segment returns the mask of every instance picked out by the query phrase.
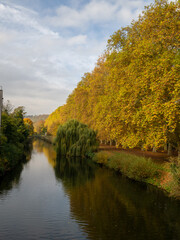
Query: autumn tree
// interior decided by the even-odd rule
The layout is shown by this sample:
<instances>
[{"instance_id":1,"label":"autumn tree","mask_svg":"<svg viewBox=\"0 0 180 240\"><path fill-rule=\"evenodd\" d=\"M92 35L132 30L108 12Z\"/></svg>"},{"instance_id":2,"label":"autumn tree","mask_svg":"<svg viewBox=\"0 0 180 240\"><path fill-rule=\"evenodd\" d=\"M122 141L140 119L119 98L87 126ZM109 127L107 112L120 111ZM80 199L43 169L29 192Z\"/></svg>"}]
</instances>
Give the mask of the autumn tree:
<instances>
[{"instance_id":1,"label":"autumn tree","mask_svg":"<svg viewBox=\"0 0 180 240\"><path fill-rule=\"evenodd\" d=\"M32 136L34 132L34 128L32 120L29 118L24 118L23 121L24 119L24 124L25 124L29 132L29 136L30 134Z\"/></svg>"}]
</instances>

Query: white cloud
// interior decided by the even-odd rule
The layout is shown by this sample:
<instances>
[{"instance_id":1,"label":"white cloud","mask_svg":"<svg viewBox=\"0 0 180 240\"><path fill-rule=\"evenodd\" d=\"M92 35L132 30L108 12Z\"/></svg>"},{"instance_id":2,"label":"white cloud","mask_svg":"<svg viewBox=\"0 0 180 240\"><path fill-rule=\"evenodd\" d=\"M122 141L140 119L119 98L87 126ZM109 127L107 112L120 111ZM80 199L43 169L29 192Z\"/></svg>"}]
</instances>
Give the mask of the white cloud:
<instances>
[{"instance_id":1,"label":"white cloud","mask_svg":"<svg viewBox=\"0 0 180 240\"><path fill-rule=\"evenodd\" d=\"M114 14L116 10L117 6L107 2L108 1L91 1L81 9L76 9L66 6L61 6L56 10L57 15L55 17L49 18L48 19L52 25L56 26L67 27L81 27L88 23L106 22L114 18Z\"/></svg>"},{"instance_id":2,"label":"white cloud","mask_svg":"<svg viewBox=\"0 0 180 240\"><path fill-rule=\"evenodd\" d=\"M87 36L84 34L75 34L72 36L61 36L43 24L36 13L26 10L25 9L11 4L10 6L0 4L0 52L1 56L0 61L0 85L3 85L5 98L11 100L15 104L21 105L24 104L30 113L35 113L42 112L42 108L47 110L43 112L50 112L54 110L53 105L57 107L59 105L64 104L67 97L81 77L84 71L90 70L92 62L87 60L89 57L85 54L84 45L87 40ZM33 105L34 111L32 109L33 99L36 99L36 105ZM94 51L97 53L98 47L95 46L96 50ZM33 98L31 104L29 100L27 100ZM43 101L47 104L42 105ZM93 46L91 48L93 52Z\"/></svg>"},{"instance_id":3,"label":"white cloud","mask_svg":"<svg viewBox=\"0 0 180 240\"><path fill-rule=\"evenodd\" d=\"M13 36L12 35L5 32L0 32L0 45L4 44L12 40L13 38Z\"/></svg>"},{"instance_id":4,"label":"white cloud","mask_svg":"<svg viewBox=\"0 0 180 240\"><path fill-rule=\"evenodd\" d=\"M37 15L34 11L33 11L26 9L26 8L14 5L10 5L10 6L4 4L0 4L0 19L2 23L11 25L12 27L19 25L22 27L24 26L26 28L28 27L36 30L45 35L51 35L55 36L59 35L57 33L52 31L38 23L37 19L36 21Z\"/></svg>"},{"instance_id":5,"label":"white cloud","mask_svg":"<svg viewBox=\"0 0 180 240\"><path fill-rule=\"evenodd\" d=\"M143 8L144 4L144 0L116 0L112 1L102 0L92 0L81 8L80 7L76 8L68 6L63 5L56 9L56 16L48 17L48 22L54 26L65 27L63 28L70 27L81 28L90 24L96 23L103 24L107 23L111 24L116 21L125 23L129 24L132 20L133 16L135 19Z\"/></svg>"},{"instance_id":6,"label":"white cloud","mask_svg":"<svg viewBox=\"0 0 180 240\"><path fill-rule=\"evenodd\" d=\"M72 37L69 39L68 38L68 42L70 45L74 45L79 44L77 45L81 44L85 44L87 39L87 36L85 35L79 35Z\"/></svg>"}]
</instances>

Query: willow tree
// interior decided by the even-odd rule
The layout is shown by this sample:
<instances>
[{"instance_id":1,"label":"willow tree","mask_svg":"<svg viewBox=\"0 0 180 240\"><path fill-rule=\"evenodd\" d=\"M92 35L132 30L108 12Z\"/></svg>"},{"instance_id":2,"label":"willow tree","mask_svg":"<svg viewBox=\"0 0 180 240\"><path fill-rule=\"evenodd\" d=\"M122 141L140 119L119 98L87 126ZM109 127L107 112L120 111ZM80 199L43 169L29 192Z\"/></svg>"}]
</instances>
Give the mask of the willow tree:
<instances>
[{"instance_id":1,"label":"willow tree","mask_svg":"<svg viewBox=\"0 0 180 240\"><path fill-rule=\"evenodd\" d=\"M98 146L98 142L96 136L96 132L88 127L87 125L81 123L76 120L70 120L64 124L59 126L56 137L55 141L57 152L59 155L70 156L78 156L82 157L90 155L92 152L96 151Z\"/></svg>"}]
</instances>

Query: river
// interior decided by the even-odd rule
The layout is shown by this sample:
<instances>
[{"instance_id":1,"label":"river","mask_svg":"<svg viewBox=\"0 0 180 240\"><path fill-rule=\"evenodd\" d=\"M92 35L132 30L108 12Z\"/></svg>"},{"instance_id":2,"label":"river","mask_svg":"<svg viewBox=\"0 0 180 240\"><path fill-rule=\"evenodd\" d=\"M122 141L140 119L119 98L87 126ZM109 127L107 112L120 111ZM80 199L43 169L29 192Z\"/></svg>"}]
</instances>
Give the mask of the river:
<instances>
[{"instance_id":1,"label":"river","mask_svg":"<svg viewBox=\"0 0 180 240\"><path fill-rule=\"evenodd\" d=\"M89 160L71 159L56 159L56 154L51 145L42 141L33 141L33 148L29 155L28 160L16 168L13 172L2 179L0 183L0 239L5 240L48 239L53 240L58 239L62 240L66 239L71 240L75 239L112 240L180 240L180 202L167 197L162 191L154 187L132 181L110 170L99 167Z\"/></svg>"}]
</instances>

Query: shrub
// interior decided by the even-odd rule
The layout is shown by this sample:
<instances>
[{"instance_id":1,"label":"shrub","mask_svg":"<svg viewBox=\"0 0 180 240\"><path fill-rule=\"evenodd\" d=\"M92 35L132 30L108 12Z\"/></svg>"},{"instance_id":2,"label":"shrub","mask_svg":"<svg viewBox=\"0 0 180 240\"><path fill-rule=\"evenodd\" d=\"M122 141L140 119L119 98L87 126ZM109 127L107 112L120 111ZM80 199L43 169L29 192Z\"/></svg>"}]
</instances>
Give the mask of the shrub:
<instances>
[{"instance_id":1,"label":"shrub","mask_svg":"<svg viewBox=\"0 0 180 240\"><path fill-rule=\"evenodd\" d=\"M109 159L111 155L110 153L105 151L101 151L101 152L96 153L93 158L93 160L99 164L107 165Z\"/></svg>"}]
</instances>

